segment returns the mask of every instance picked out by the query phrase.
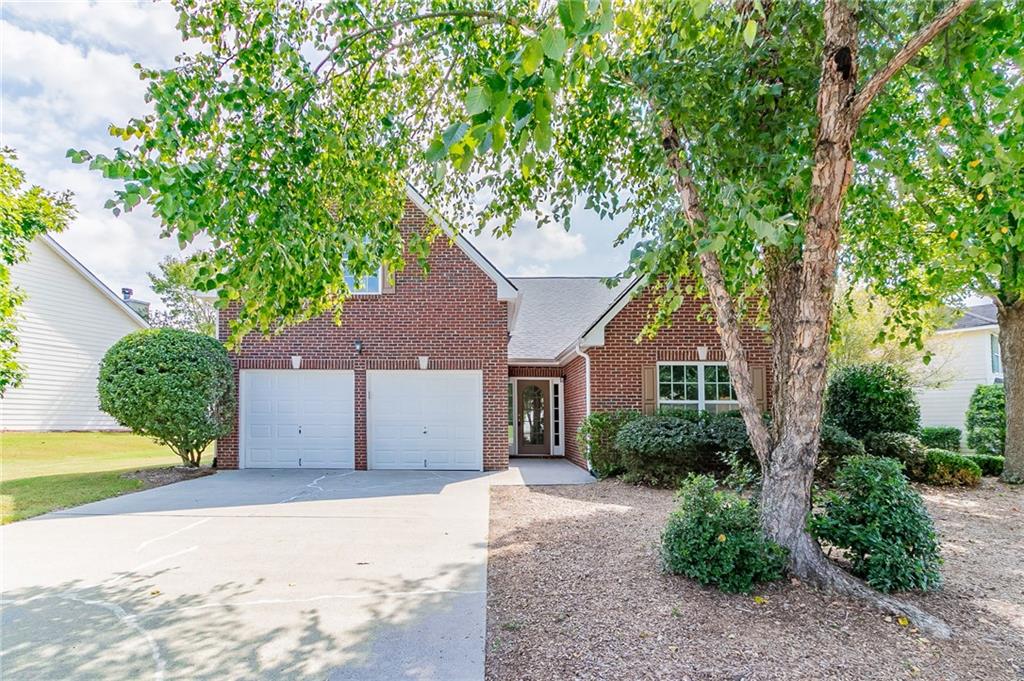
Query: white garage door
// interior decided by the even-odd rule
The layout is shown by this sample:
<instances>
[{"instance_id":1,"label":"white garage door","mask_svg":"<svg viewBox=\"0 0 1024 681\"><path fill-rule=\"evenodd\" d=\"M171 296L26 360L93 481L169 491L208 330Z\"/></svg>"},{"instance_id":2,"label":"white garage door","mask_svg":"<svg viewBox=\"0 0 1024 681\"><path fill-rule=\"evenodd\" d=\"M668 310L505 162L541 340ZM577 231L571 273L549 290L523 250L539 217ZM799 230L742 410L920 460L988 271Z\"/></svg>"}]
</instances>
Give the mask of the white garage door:
<instances>
[{"instance_id":1,"label":"white garage door","mask_svg":"<svg viewBox=\"0 0 1024 681\"><path fill-rule=\"evenodd\" d=\"M370 468L415 469L482 470L483 440L482 371L367 371L368 406L368 455Z\"/></svg>"},{"instance_id":2,"label":"white garage door","mask_svg":"<svg viewBox=\"0 0 1024 681\"><path fill-rule=\"evenodd\" d=\"M247 468L354 468L354 376L352 371L274 370L243 370L240 377L241 409L241 466Z\"/></svg>"}]
</instances>

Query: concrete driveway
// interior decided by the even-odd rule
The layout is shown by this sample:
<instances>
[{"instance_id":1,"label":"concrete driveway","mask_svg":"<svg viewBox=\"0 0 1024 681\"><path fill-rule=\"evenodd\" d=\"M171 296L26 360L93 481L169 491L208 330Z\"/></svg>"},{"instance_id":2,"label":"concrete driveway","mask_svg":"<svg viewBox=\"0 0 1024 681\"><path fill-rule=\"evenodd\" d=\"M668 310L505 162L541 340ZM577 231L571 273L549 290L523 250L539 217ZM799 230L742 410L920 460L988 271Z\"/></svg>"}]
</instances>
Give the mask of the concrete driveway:
<instances>
[{"instance_id":1,"label":"concrete driveway","mask_svg":"<svg viewBox=\"0 0 1024 681\"><path fill-rule=\"evenodd\" d=\"M497 474L385 471L234 471L116 498L0 528L3 603L0 625L0 676L5 679L482 679L484 660L489 485L584 481L583 471L551 467L544 473L529 467Z\"/></svg>"}]
</instances>

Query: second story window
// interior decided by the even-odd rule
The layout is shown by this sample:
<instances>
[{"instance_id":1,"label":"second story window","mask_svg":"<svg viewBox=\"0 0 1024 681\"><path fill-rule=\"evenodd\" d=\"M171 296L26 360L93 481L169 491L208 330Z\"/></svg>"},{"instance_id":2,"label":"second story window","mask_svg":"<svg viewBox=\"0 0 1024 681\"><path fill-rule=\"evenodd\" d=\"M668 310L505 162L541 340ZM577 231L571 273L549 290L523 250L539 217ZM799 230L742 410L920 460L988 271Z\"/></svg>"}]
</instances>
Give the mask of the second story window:
<instances>
[{"instance_id":1,"label":"second story window","mask_svg":"<svg viewBox=\"0 0 1024 681\"><path fill-rule=\"evenodd\" d=\"M990 334L990 345L991 367L992 373L996 375L1003 375L1003 370L1001 360L1001 352L998 335Z\"/></svg>"},{"instance_id":2,"label":"second story window","mask_svg":"<svg viewBox=\"0 0 1024 681\"><path fill-rule=\"evenodd\" d=\"M353 276L347 273L345 275L345 280L351 292L356 295L360 295L377 294L381 293L382 270L379 267L376 274L370 275L363 277L357 281Z\"/></svg>"}]
</instances>

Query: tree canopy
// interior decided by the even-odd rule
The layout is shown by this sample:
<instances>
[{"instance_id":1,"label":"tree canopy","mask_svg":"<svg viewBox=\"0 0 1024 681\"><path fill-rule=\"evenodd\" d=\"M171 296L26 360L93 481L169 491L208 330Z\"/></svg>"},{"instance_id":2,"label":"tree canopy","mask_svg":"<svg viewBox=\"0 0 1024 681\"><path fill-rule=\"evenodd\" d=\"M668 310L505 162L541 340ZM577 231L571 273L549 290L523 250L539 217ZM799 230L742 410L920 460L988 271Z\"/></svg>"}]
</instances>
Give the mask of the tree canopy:
<instances>
[{"instance_id":1,"label":"tree canopy","mask_svg":"<svg viewBox=\"0 0 1024 681\"><path fill-rule=\"evenodd\" d=\"M177 258L167 256L159 264L159 273L148 273L154 291L160 298L167 310L151 312L149 320L152 325L189 330L209 336L215 336L216 332L217 314L211 303L193 288L202 262L209 256L205 253L199 253L189 257Z\"/></svg>"}]
</instances>

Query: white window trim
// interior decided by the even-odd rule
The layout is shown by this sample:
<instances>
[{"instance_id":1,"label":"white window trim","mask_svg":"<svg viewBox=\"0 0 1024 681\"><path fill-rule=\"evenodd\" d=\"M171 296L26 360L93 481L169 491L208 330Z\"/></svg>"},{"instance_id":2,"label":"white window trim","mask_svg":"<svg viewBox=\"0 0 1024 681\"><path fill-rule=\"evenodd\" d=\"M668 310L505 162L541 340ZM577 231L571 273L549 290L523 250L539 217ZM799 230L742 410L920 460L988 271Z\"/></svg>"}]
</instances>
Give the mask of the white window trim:
<instances>
[{"instance_id":1,"label":"white window trim","mask_svg":"<svg viewBox=\"0 0 1024 681\"><path fill-rule=\"evenodd\" d=\"M509 444L510 456L518 456L518 382L522 380L539 381L549 381L548 409L551 415L551 422L554 423L554 387L557 382L559 388L559 420L557 425L558 445L554 444L554 431L549 439L550 445L550 456L564 456L565 450L565 422L566 418L565 405L565 392L564 379L560 377L538 376L517 376L509 378L510 389L512 393L513 436Z\"/></svg>"},{"instance_id":2,"label":"white window trim","mask_svg":"<svg viewBox=\"0 0 1024 681\"><path fill-rule=\"evenodd\" d=\"M694 404L694 400L668 400L660 397L660 371L661 367L688 366L696 366L698 370L698 398L696 402L698 411L707 411L707 405L735 405L738 409L739 405L738 400L706 400L705 395L705 375L704 368L712 366L717 367L728 367L727 362L700 362L673 361L669 362L658 362L656 368L656 376L657 406L685 406Z\"/></svg>"},{"instance_id":3,"label":"white window trim","mask_svg":"<svg viewBox=\"0 0 1024 681\"><path fill-rule=\"evenodd\" d=\"M998 334L990 333L988 337L989 349L989 361L988 363L989 373L993 381L1004 378L1004 367L1001 355L1001 347ZM999 357L999 372L993 368L994 361L997 356Z\"/></svg>"},{"instance_id":4,"label":"white window trim","mask_svg":"<svg viewBox=\"0 0 1024 681\"><path fill-rule=\"evenodd\" d=\"M373 291L358 291L350 288L350 295L355 296L369 296L382 295L383 289L383 282L384 270L383 265L379 265L377 272L377 282L378 280L377 290ZM343 277L349 276L343 272Z\"/></svg>"}]
</instances>

